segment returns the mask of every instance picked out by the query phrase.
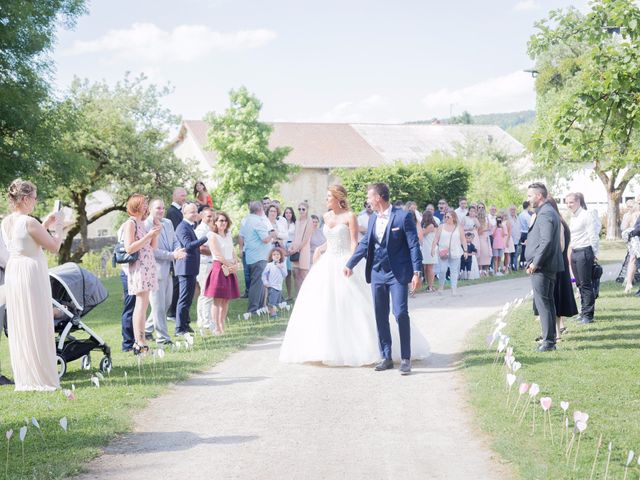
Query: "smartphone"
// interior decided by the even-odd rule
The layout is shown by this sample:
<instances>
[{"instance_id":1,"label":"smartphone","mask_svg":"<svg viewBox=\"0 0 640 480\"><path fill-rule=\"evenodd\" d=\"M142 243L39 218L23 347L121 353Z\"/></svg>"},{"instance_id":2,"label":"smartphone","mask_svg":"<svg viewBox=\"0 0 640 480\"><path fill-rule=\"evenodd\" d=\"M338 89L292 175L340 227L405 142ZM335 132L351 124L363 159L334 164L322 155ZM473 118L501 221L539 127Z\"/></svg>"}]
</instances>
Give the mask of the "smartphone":
<instances>
[{"instance_id":1,"label":"smartphone","mask_svg":"<svg viewBox=\"0 0 640 480\"><path fill-rule=\"evenodd\" d=\"M55 200L54 205L54 212L57 212L61 210L62 208L62 204L61 200Z\"/></svg>"}]
</instances>

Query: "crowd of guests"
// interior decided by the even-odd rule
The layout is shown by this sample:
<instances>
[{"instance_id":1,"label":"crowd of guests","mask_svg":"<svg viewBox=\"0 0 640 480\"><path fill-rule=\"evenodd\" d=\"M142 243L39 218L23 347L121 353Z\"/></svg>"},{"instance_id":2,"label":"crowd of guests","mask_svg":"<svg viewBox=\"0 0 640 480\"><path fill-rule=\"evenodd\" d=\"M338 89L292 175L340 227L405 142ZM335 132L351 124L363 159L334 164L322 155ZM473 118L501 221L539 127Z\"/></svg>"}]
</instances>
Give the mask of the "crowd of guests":
<instances>
[{"instance_id":1,"label":"crowd of guests","mask_svg":"<svg viewBox=\"0 0 640 480\"><path fill-rule=\"evenodd\" d=\"M187 199L187 190L181 187L174 189L171 204L166 210L162 199L156 198L147 203L146 197L137 194L130 197L127 204L128 218L118 231L118 240L122 242L128 254L138 252L138 261L122 265L121 277L124 294L124 304L122 316L122 349L137 354L148 350L148 340L163 345L172 344L167 321L175 321L174 337L195 332L191 325L190 310L192 303L196 300L197 328L210 330L216 335L223 335L230 301L241 296L237 276L238 270L242 267L245 283L244 297L248 298L247 312L252 313L266 306L272 316L276 316L278 307L283 301L292 299L300 288L311 265L315 249L325 242L317 216L309 214L309 205L302 201L295 212L291 206L282 210L278 201L267 198L250 202L248 214L240 221L237 253L231 229L233 221L226 212L214 210L212 197L200 180L194 187L192 200ZM149 305L151 314L146 316Z\"/></svg>"},{"instance_id":2,"label":"crowd of guests","mask_svg":"<svg viewBox=\"0 0 640 480\"><path fill-rule=\"evenodd\" d=\"M118 238L128 254L137 254L137 261L122 264L121 277L124 295L122 318L122 350L140 354L148 350L148 340L167 345L172 342L167 321L175 320L174 337L192 333L190 307L196 298L197 326L223 335L230 301L241 296L236 274L242 265L249 313L267 306L271 315L276 315L279 304L296 296L325 240L318 216L310 214L308 202L300 202L295 210L268 198L248 203L248 214L240 220L237 252L231 230L233 219L223 211L216 210L204 183L196 182L190 202L185 188L175 188L168 209L162 199L133 194L127 201L128 219L119 227ZM561 318L580 314L579 321L584 324L593 322L598 291L593 272L599 246L600 222L596 211L588 210L581 193L571 193L564 199L571 215L566 223L543 183L529 185L528 198L519 213L514 205L500 211L481 202L471 203L460 197L457 208L450 207L444 198L419 214L415 201L402 205L415 216L421 243L427 292L433 292L436 275L442 292L447 278L455 295L458 280L492 275L501 276L525 267L532 279L534 308L541 321L540 351L552 350L565 328ZM47 265L43 250L57 253L63 240L62 212L50 213L42 223L30 216L37 202L37 188L30 182L16 179L9 188L8 198L12 213L1 222L0 255L0 285L5 274L11 280L4 290L11 317L9 324L9 349L17 390L47 390L59 388L51 316L51 299ZM623 219L637 246L633 261L640 255L640 208L634 207ZM373 208L366 202L357 219L360 236L365 234ZM580 294L579 310L573 295L572 275ZM35 289L50 295L25 296L23 292ZM0 377L0 384L11 382L5 377Z\"/></svg>"}]
</instances>

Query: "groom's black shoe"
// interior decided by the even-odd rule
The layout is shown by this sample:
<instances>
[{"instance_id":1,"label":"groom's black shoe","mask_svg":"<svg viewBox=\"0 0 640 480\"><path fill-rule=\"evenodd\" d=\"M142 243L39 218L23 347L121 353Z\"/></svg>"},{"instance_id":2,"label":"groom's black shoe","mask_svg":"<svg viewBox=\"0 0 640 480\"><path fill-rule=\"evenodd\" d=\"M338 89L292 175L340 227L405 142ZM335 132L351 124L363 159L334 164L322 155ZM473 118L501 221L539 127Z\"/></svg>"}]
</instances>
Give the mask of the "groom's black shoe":
<instances>
[{"instance_id":1,"label":"groom's black shoe","mask_svg":"<svg viewBox=\"0 0 640 480\"><path fill-rule=\"evenodd\" d=\"M401 376L402 375L409 375L411 372L411 363L409 359L402 359L401 362L400 368L399 368Z\"/></svg>"},{"instance_id":2,"label":"groom's black shoe","mask_svg":"<svg viewBox=\"0 0 640 480\"><path fill-rule=\"evenodd\" d=\"M394 367L393 361L390 359L384 359L378 363L373 370L378 371L382 371L390 369L393 369Z\"/></svg>"}]
</instances>

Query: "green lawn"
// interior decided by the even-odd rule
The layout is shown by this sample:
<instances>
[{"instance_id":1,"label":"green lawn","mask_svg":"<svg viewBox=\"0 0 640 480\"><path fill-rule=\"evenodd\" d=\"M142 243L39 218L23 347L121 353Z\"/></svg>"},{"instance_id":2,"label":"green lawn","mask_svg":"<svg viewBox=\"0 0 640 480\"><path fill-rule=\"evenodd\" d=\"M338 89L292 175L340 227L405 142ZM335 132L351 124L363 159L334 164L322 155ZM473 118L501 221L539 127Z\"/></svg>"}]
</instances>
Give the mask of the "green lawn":
<instances>
[{"instance_id":1,"label":"green lawn","mask_svg":"<svg viewBox=\"0 0 640 480\"><path fill-rule=\"evenodd\" d=\"M600 246L600 250L598 256L598 258L601 263L622 263L626 255L627 251L626 243L622 241L601 241Z\"/></svg>"},{"instance_id":2,"label":"green lawn","mask_svg":"<svg viewBox=\"0 0 640 480\"><path fill-rule=\"evenodd\" d=\"M83 463L100 453L100 449L115 435L131 429L132 413L144 407L148 399L159 395L170 385L219 362L230 354L256 339L282 331L286 327L287 317L269 320L266 316L237 321L237 315L246 310L246 300L240 299L232 302L229 315L231 320L224 336L207 338L207 344L196 334L194 349L167 352L163 359L157 359L154 367L153 357L149 356L142 361L142 375L139 374L137 357L120 352L120 317L122 301L122 290L118 277L103 280L110 293L110 297L86 317L86 322L102 336L112 348L114 367L110 375L106 376L99 389L92 385L90 378L103 354L94 351L92 372L79 370L79 361L71 362L62 383L65 390L75 385L76 401L69 401L62 392L46 393L15 393L11 387L0 387L0 427L3 432L13 428L14 433L9 445L9 470L7 479L54 479L63 478L81 471ZM5 373L10 375L7 342L4 338L0 345L0 357ZM5 478L6 440L4 436L0 449L0 478ZM24 464L18 432L27 420L30 424L24 444ZM31 424L31 417L36 417L42 429L44 439ZM64 432L58 421L66 416L68 420L68 433ZM193 309L191 318L195 321Z\"/></svg>"},{"instance_id":3,"label":"green lawn","mask_svg":"<svg viewBox=\"0 0 640 480\"><path fill-rule=\"evenodd\" d=\"M521 477L527 479L573 478L578 479L590 478L597 442L602 433L602 443L593 478L604 478L609 441L613 444L608 478L623 478L628 450L640 451L640 356L638 341L640 334L639 299L623 295L619 285L610 282L603 285L596 307L596 322L588 326L579 325L570 319L567 323L568 329L556 352L541 354L534 351L534 339L539 333L539 325L532 315L530 300L507 317L504 333L510 336L516 360L522 364L511 394L511 406L517 397L518 385L523 382L540 384L540 392L536 398L536 428L533 434L532 409L521 425L506 406L507 396L506 370L501 360L495 367L496 350L487 348L486 336L492 331L495 319L489 319L476 328L471 336L464 363L469 385L469 395L481 428L492 436L494 449L515 466ZM569 401L570 429L573 428L572 412L578 410L589 414L588 427L582 435L575 472L573 468L574 456L568 461L559 445L563 414L559 401ZM551 417L555 446L544 436L540 398L545 396L552 397ZM637 458L633 458L627 478L637 479L640 474Z\"/></svg>"}]
</instances>

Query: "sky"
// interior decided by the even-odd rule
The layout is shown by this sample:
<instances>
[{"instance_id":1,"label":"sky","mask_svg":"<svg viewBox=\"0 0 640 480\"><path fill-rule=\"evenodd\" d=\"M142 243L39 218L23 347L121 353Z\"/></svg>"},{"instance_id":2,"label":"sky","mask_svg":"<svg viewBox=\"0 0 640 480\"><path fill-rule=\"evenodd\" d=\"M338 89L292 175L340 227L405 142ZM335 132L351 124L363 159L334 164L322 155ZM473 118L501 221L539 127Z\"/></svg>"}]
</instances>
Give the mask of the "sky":
<instances>
[{"instance_id":1,"label":"sky","mask_svg":"<svg viewBox=\"0 0 640 480\"><path fill-rule=\"evenodd\" d=\"M586 10L587 0L328 0L318 1L296 0L135 0L89 0L87 15L80 17L74 30L60 30L53 57L56 64L55 85L62 94L75 76L112 84L124 78L125 72L144 73L152 83L171 86L174 90L162 102L183 119L201 119L208 112L222 113L229 104L228 91L244 85L263 102L262 121L377 123L397 123L458 115L466 110L473 114L519 111L536 107L532 77L523 71L533 65L526 52L528 38L535 32L534 23L547 16L549 10L571 6Z\"/></svg>"}]
</instances>

